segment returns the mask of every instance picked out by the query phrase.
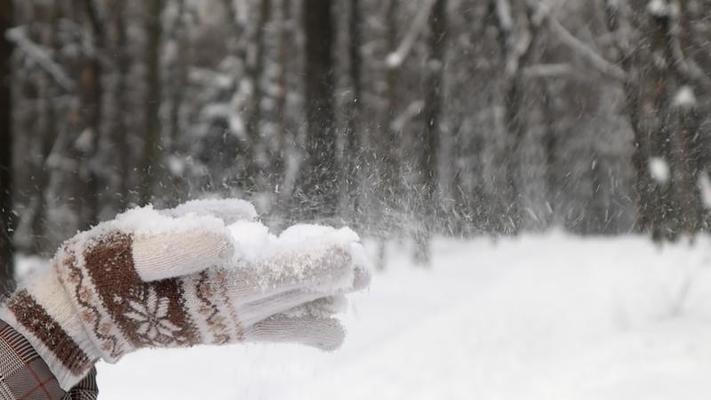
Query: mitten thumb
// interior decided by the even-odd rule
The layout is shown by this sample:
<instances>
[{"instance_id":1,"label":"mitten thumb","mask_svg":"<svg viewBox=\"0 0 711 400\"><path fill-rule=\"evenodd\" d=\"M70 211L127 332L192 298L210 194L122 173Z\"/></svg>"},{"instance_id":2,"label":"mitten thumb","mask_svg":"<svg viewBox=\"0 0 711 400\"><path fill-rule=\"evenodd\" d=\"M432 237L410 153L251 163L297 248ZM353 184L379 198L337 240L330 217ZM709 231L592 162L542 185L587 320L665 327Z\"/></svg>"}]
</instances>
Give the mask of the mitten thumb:
<instances>
[{"instance_id":1,"label":"mitten thumb","mask_svg":"<svg viewBox=\"0 0 711 400\"><path fill-rule=\"evenodd\" d=\"M161 213L149 207L130 210L118 216L115 220L107 222L103 229L128 233L131 237L131 250L136 272L146 282L191 274L211 267L224 265L233 257L234 245L229 232L221 219L213 216L191 214L175 218Z\"/></svg>"}]
</instances>

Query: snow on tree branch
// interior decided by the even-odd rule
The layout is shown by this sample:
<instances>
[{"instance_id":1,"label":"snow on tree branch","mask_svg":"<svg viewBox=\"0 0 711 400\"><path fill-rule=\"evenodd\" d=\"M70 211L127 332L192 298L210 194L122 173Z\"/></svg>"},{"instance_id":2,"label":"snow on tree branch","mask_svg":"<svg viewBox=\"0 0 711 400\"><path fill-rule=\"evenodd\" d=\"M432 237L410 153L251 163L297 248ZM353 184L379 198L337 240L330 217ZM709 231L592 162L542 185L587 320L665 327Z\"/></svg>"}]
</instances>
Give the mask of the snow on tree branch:
<instances>
[{"instance_id":1,"label":"snow on tree branch","mask_svg":"<svg viewBox=\"0 0 711 400\"><path fill-rule=\"evenodd\" d=\"M513 28L513 19L511 13L511 7L508 0L496 0L496 14L500 27L503 31L510 32Z\"/></svg>"},{"instance_id":2,"label":"snow on tree branch","mask_svg":"<svg viewBox=\"0 0 711 400\"><path fill-rule=\"evenodd\" d=\"M678 5L671 7L677 9L676 12L670 12L668 15L671 20L669 27L670 44L671 52L674 61L673 66L679 73L688 79L698 84L707 90L711 90L711 78L691 59L686 57L682 48L680 37L681 25L680 27Z\"/></svg>"},{"instance_id":3,"label":"snow on tree branch","mask_svg":"<svg viewBox=\"0 0 711 400\"><path fill-rule=\"evenodd\" d=\"M647 5L646 9L653 16L662 18L671 16L679 13L678 7L675 7L671 4L664 0L651 0Z\"/></svg>"},{"instance_id":4,"label":"snow on tree branch","mask_svg":"<svg viewBox=\"0 0 711 400\"><path fill-rule=\"evenodd\" d=\"M403 130L406 124L421 113L424 106L424 101L416 100L411 103L403 112L394 119L391 125L391 129L395 131L399 131Z\"/></svg>"},{"instance_id":5,"label":"snow on tree branch","mask_svg":"<svg viewBox=\"0 0 711 400\"><path fill-rule=\"evenodd\" d=\"M680 87L674 96L672 102L672 106L679 108L688 109L695 108L697 104L697 100L692 87L687 85Z\"/></svg>"},{"instance_id":6,"label":"snow on tree branch","mask_svg":"<svg viewBox=\"0 0 711 400\"><path fill-rule=\"evenodd\" d=\"M503 37L502 45L502 49L505 55L505 72L507 77L513 77L519 70L521 61L531 48L533 42L534 34L530 29L523 30L518 36L514 31L514 20L511 11L510 3L506 0L498 0L495 2L496 20L497 28Z\"/></svg>"},{"instance_id":7,"label":"snow on tree branch","mask_svg":"<svg viewBox=\"0 0 711 400\"><path fill-rule=\"evenodd\" d=\"M74 81L64 72L61 66L54 61L50 55L50 51L35 43L27 37L24 27L15 27L7 31L5 37L12 42L32 60L36 63L50 75L63 90L70 91L74 88Z\"/></svg>"},{"instance_id":8,"label":"snow on tree branch","mask_svg":"<svg viewBox=\"0 0 711 400\"><path fill-rule=\"evenodd\" d=\"M547 18L549 26L552 32L556 34L562 43L574 50L589 61L592 66L602 73L615 79L621 81L627 80L627 74L619 67L606 60L593 49L576 37L561 24L558 21L555 17L549 14Z\"/></svg>"},{"instance_id":9,"label":"snow on tree branch","mask_svg":"<svg viewBox=\"0 0 711 400\"><path fill-rule=\"evenodd\" d=\"M528 66L523 69L523 72L526 77L539 77L543 78L548 77L552 77L570 75L575 72L571 65L567 63L555 63L551 64L539 64Z\"/></svg>"},{"instance_id":10,"label":"snow on tree branch","mask_svg":"<svg viewBox=\"0 0 711 400\"><path fill-rule=\"evenodd\" d=\"M421 33L425 29L428 18L433 6L437 0L423 0L413 22L401 43L396 50L388 55L386 59L386 64L388 68L393 69L399 68L410 53L414 44Z\"/></svg>"},{"instance_id":11,"label":"snow on tree branch","mask_svg":"<svg viewBox=\"0 0 711 400\"><path fill-rule=\"evenodd\" d=\"M665 184L669 181L670 177L670 170L669 166L667 162L664 158L658 157L653 157L648 160L648 164L649 172L652 178L659 184Z\"/></svg>"}]
</instances>

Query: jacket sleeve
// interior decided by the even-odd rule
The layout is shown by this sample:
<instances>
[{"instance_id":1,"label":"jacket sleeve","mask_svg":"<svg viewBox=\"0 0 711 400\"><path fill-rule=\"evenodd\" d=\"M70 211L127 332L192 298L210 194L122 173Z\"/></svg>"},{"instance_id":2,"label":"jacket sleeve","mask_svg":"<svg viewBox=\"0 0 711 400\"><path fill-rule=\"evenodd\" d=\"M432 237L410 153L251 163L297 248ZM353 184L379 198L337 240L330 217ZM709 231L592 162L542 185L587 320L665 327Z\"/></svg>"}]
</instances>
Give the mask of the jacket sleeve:
<instances>
[{"instance_id":1,"label":"jacket sleeve","mask_svg":"<svg viewBox=\"0 0 711 400\"><path fill-rule=\"evenodd\" d=\"M98 389L96 383L96 373L95 368L78 384L67 393L59 387L57 380L35 350L24 337L0 319L0 400L36 399L41 400L95 400L98 395Z\"/></svg>"},{"instance_id":2,"label":"jacket sleeve","mask_svg":"<svg viewBox=\"0 0 711 400\"><path fill-rule=\"evenodd\" d=\"M88 375L68 392L62 400L96 400L98 395L98 387L96 381L96 369L92 368Z\"/></svg>"}]
</instances>

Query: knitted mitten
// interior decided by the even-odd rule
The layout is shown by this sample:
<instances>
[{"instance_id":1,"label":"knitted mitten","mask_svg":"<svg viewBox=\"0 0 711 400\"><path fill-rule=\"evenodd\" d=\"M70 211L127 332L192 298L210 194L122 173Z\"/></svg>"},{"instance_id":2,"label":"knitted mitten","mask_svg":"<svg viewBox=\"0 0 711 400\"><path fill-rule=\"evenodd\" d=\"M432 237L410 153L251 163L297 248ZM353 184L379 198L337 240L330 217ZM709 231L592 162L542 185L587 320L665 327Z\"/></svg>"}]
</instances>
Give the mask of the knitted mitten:
<instances>
[{"instance_id":1,"label":"knitted mitten","mask_svg":"<svg viewBox=\"0 0 711 400\"><path fill-rule=\"evenodd\" d=\"M310 234L291 229L279 237L265 236L266 245L248 237L239 238L239 229L225 224L256 217L249 203L232 201L207 201L187 204L172 210L158 211L149 207L131 210L74 237L63 244L52 260L51 267L28 279L0 308L0 317L27 338L46 362L66 391L81 379L98 359L113 363L129 352L146 347L169 347L254 341L282 341L303 343L325 349L337 348L343 337L343 329L332 315L341 303L343 294L367 286L369 278L357 236L350 231L327 228L306 229ZM262 248L267 255L260 257L249 254L255 248Z\"/></svg>"}]
</instances>

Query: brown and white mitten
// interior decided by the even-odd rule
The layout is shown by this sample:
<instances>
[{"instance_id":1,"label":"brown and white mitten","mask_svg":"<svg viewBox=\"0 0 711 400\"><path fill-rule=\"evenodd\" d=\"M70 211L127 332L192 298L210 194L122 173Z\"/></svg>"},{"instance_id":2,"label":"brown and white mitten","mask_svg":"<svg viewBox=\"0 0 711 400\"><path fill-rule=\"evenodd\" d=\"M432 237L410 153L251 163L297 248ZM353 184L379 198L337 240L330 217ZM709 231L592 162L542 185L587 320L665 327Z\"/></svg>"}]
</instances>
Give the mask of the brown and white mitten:
<instances>
[{"instance_id":1,"label":"brown and white mitten","mask_svg":"<svg viewBox=\"0 0 711 400\"><path fill-rule=\"evenodd\" d=\"M261 225L250 220L257 215L248 203L233 200L190 203L171 210L158 211L148 207L131 210L76 236L64 243L51 262L51 267L28 279L0 308L0 317L27 338L48 365L65 391L77 383L100 358L112 364L129 352L148 347L177 347L201 344L221 344L248 341L296 342L331 350L342 342L343 329L333 315L345 294L367 286L369 277L357 236L350 231L321 227L304 227L288 230L278 237L269 235Z\"/></svg>"}]
</instances>

